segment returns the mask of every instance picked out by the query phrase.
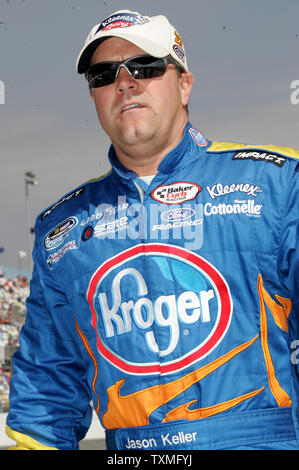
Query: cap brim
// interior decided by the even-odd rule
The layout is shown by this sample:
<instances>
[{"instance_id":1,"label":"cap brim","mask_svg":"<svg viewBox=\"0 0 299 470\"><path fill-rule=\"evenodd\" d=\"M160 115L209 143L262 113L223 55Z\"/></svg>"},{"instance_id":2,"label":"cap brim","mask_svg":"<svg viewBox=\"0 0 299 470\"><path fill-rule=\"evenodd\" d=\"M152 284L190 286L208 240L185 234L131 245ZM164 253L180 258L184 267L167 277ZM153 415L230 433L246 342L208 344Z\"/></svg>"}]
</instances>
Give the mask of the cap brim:
<instances>
[{"instance_id":1,"label":"cap brim","mask_svg":"<svg viewBox=\"0 0 299 470\"><path fill-rule=\"evenodd\" d=\"M77 60L76 69L79 74L83 73L88 69L92 56L96 49L101 43L105 39L109 37L118 37L124 39L140 48L146 53L159 58L167 56L169 54L168 50L161 46L161 44L155 42L154 39L149 40L135 33L129 32L119 31L121 32L111 30L109 31L101 32L94 36L93 40L88 44L84 46L80 52Z\"/></svg>"}]
</instances>

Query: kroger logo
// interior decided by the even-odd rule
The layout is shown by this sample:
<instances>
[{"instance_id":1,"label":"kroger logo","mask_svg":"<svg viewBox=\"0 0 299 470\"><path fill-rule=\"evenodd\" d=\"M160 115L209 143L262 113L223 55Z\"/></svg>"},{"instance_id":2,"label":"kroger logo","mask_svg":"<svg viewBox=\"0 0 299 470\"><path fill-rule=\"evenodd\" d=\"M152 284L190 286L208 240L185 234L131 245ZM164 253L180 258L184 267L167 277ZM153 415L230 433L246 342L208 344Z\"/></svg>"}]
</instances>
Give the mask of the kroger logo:
<instances>
[{"instance_id":1,"label":"kroger logo","mask_svg":"<svg viewBox=\"0 0 299 470\"><path fill-rule=\"evenodd\" d=\"M92 323L97 335L97 345L100 354L116 367L129 374L166 374L173 373L184 368L208 355L222 340L230 323L232 311L232 301L228 285L220 273L205 259L185 249L176 246L161 244L147 244L135 246L120 253L100 266L91 279L87 294L92 316Z\"/></svg>"}]
</instances>

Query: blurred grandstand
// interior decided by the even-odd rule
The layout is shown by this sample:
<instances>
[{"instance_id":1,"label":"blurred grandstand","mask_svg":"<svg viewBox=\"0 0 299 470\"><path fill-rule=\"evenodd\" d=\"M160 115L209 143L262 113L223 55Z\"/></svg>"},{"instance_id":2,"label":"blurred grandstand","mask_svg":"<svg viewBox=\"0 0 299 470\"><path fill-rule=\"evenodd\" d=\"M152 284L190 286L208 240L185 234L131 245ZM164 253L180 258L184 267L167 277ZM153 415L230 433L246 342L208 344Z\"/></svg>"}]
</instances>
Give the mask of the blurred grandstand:
<instances>
[{"instance_id":1,"label":"blurred grandstand","mask_svg":"<svg viewBox=\"0 0 299 470\"><path fill-rule=\"evenodd\" d=\"M9 385L12 370L11 359L13 354L19 346L19 332L25 320L26 314L26 299L29 293L29 289L30 273L20 270L16 270L5 267L0 267L0 412L4 412L8 411Z\"/></svg>"}]
</instances>

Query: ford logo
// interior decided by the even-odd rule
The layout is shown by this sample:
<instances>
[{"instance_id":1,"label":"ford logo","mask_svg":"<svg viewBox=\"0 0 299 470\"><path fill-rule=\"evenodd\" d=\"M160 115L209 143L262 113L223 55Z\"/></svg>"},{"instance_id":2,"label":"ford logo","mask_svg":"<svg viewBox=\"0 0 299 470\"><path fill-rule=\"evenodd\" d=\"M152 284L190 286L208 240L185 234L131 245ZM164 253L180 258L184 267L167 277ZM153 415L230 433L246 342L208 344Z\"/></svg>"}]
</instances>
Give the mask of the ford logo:
<instances>
[{"instance_id":1,"label":"ford logo","mask_svg":"<svg viewBox=\"0 0 299 470\"><path fill-rule=\"evenodd\" d=\"M171 209L162 213L161 216L162 220L166 221L170 221L185 220L191 217L195 214L194 210L190 208L178 208L174 209Z\"/></svg>"}]
</instances>

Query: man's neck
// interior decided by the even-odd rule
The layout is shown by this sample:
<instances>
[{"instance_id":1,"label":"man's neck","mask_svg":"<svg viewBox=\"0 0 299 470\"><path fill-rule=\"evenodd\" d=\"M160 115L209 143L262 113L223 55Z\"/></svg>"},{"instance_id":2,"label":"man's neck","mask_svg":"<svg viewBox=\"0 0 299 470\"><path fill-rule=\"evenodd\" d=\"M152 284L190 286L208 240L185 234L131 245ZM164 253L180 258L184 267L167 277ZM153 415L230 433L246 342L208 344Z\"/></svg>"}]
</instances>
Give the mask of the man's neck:
<instances>
[{"instance_id":1,"label":"man's neck","mask_svg":"<svg viewBox=\"0 0 299 470\"><path fill-rule=\"evenodd\" d=\"M118 147L114 145L115 152L120 163L126 168L130 170L135 172L138 176L142 176L153 175L157 173L158 166L163 158L168 152L163 153L165 154L158 153L153 155L153 153L147 154L145 150L145 145L141 151L139 151L136 148L128 153L125 152Z\"/></svg>"}]
</instances>

